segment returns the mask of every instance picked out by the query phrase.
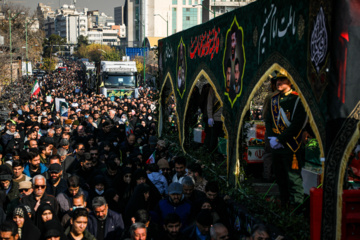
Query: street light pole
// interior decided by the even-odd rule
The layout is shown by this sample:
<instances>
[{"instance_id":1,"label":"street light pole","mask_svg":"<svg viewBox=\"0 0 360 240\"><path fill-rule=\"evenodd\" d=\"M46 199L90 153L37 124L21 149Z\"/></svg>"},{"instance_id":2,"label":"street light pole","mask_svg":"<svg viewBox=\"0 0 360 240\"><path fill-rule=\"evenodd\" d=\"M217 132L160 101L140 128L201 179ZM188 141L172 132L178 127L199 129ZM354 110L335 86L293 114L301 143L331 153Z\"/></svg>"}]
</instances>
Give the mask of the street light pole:
<instances>
[{"instance_id":1,"label":"street light pole","mask_svg":"<svg viewBox=\"0 0 360 240\"><path fill-rule=\"evenodd\" d=\"M164 20L166 19L164 18L159 14L154 14L154 16L158 16L162 18L167 24L167 37L168 35L168 20Z\"/></svg>"},{"instance_id":2,"label":"street light pole","mask_svg":"<svg viewBox=\"0 0 360 240\"><path fill-rule=\"evenodd\" d=\"M59 45L59 52L58 57L59 57L61 52L60 47L60 39L58 43ZM61 39L60 31L58 31L58 34Z\"/></svg>"},{"instance_id":3,"label":"street light pole","mask_svg":"<svg viewBox=\"0 0 360 240\"><path fill-rule=\"evenodd\" d=\"M26 76L28 80L28 33L27 29L28 31L27 26L28 22L26 20L25 22L26 38Z\"/></svg>"},{"instance_id":4,"label":"street light pole","mask_svg":"<svg viewBox=\"0 0 360 240\"><path fill-rule=\"evenodd\" d=\"M145 84L145 73L146 61L145 50L146 52L145 36L145 17L144 15L144 19L142 22L139 18L139 24L140 26L140 22L143 26L143 43L144 41L143 46L143 50L144 60L144 64L143 69L144 67L143 74L143 79ZM140 34L139 36L139 42L140 40ZM140 27L139 30L140 32ZM136 19L135 21L137 21Z\"/></svg>"},{"instance_id":5,"label":"street light pole","mask_svg":"<svg viewBox=\"0 0 360 240\"><path fill-rule=\"evenodd\" d=\"M196 5L192 5L193 7L200 6L201 6L206 9L211 13L213 13L214 17L213 18L217 17L214 15L216 14L215 11L213 11L208 8L202 4L198 4Z\"/></svg>"}]
</instances>

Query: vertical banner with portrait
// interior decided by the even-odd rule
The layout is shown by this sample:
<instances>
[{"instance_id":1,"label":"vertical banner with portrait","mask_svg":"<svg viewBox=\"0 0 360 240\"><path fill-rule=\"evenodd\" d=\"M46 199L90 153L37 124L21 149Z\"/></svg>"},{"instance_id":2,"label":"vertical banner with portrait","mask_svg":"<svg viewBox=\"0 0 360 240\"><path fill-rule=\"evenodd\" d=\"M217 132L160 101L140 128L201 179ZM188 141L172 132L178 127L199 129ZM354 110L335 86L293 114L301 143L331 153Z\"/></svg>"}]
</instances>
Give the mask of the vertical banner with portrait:
<instances>
[{"instance_id":1,"label":"vertical banner with portrait","mask_svg":"<svg viewBox=\"0 0 360 240\"><path fill-rule=\"evenodd\" d=\"M245 59L244 37L243 28L239 26L235 16L231 25L226 34L225 48L223 62L223 70L225 82L225 96L227 96L231 104L232 108L237 98L241 96L243 84L243 77L245 69L246 57Z\"/></svg>"},{"instance_id":2,"label":"vertical banner with portrait","mask_svg":"<svg viewBox=\"0 0 360 240\"><path fill-rule=\"evenodd\" d=\"M177 50L177 62L176 66L177 86L177 91L178 91L181 98L183 97L186 87L186 76L187 72L186 59L186 48L182 38L181 37Z\"/></svg>"},{"instance_id":3,"label":"vertical banner with portrait","mask_svg":"<svg viewBox=\"0 0 360 240\"><path fill-rule=\"evenodd\" d=\"M65 99L63 98L55 98L55 103L56 111L59 111L61 116L64 117L68 117L68 112L69 106Z\"/></svg>"}]
</instances>

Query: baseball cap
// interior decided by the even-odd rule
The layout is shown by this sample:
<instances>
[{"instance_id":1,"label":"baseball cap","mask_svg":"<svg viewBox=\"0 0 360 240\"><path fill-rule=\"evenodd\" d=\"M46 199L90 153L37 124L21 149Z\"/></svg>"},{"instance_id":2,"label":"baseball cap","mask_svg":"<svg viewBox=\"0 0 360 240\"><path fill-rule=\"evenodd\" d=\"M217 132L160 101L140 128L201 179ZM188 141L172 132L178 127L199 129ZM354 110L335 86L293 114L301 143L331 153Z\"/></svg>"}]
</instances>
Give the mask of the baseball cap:
<instances>
[{"instance_id":1,"label":"baseball cap","mask_svg":"<svg viewBox=\"0 0 360 240\"><path fill-rule=\"evenodd\" d=\"M58 173L63 170L62 169L61 165L57 163L54 163L50 165L48 171L50 173Z\"/></svg>"},{"instance_id":2,"label":"baseball cap","mask_svg":"<svg viewBox=\"0 0 360 240\"><path fill-rule=\"evenodd\" d=\"M183 189L182 184L181 184L177 182L174 182L170 184L168 188L168 193L171 194L182 194Z\"/></svg>"}]
</instances>

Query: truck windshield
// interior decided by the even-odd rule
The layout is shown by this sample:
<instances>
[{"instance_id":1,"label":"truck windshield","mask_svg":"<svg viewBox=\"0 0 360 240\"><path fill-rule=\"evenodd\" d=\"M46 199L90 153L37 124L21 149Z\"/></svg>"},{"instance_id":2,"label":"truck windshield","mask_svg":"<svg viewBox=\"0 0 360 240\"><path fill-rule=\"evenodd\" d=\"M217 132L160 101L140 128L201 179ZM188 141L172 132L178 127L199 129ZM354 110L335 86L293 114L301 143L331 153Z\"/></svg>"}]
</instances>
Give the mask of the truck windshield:
<instances>
[{"instance_id":1,"label":"truck windshield","mask_svg":"<svg viewBox=\"0 0 360 240\"><path fill-rule=\"evenodd\" d=\"M108 75L108 79L104 79L104 83L105 87L112 88L120 87L122 86L131 87L135 87L135 76L123 75Z\"/></svg>"}]
</instances>

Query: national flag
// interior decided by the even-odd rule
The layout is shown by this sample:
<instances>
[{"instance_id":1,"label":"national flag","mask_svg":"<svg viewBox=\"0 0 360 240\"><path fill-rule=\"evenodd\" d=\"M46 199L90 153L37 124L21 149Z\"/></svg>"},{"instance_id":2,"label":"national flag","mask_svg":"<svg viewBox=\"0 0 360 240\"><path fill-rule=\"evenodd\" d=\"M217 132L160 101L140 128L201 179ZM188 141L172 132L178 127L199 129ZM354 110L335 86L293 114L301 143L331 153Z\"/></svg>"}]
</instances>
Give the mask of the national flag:
<instances>
[{"instance_id":1,"label":"national flag","mask_svg":"<svg viewBox=\"0 0 360 240\"><path fill-rule=\"evenodd\" d=\"M146 164L151 164L155 163L155 155L156 149L151 155L147 161L146 160Z\"/></svg>"},{"instance_id":2,"label":"national flag","mask_svg":"<svg viewBox=\"0 0 360 240\"><path fill-rule=\"evenodd\" d=\"M31 91L31 98L33 95L36 96L39 94L40 90L40 86L38 82L38 80L36 80L34 85Z\"/></svg>"},{"instance_id":3,"label":"national flag","mask_svg":"<svg viewBox=\"0 0 360 240\"><path fill-rule=\"evenodd\" d=\"M128 122L126 122L125 133L126 131L126 136L128 136L133 133L133 129L132 128Z\"/></svg>"}]
</instances>

